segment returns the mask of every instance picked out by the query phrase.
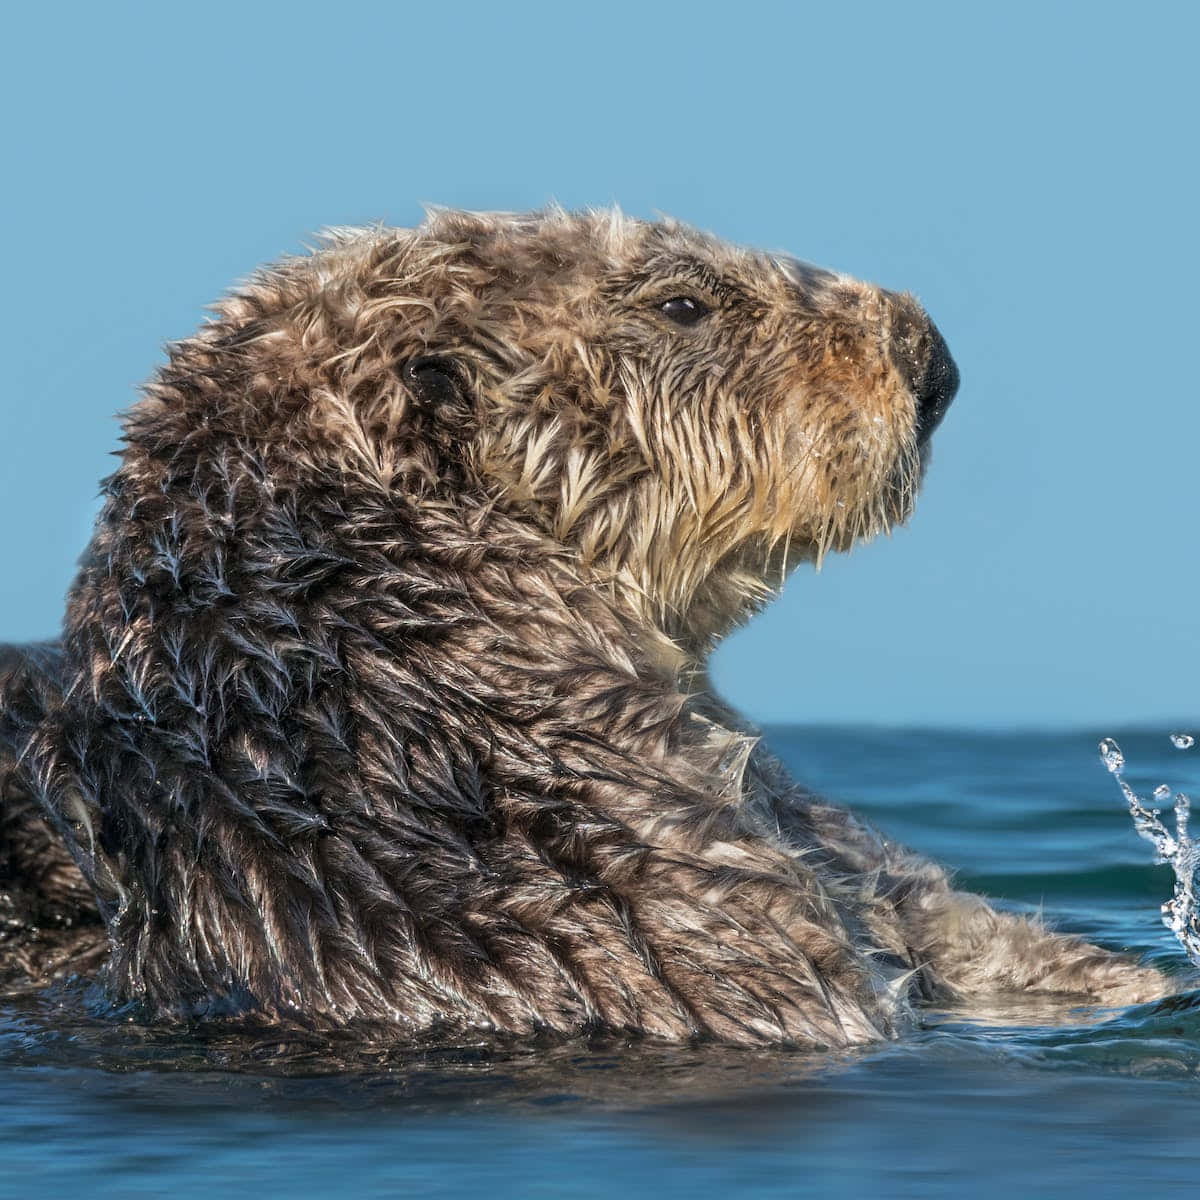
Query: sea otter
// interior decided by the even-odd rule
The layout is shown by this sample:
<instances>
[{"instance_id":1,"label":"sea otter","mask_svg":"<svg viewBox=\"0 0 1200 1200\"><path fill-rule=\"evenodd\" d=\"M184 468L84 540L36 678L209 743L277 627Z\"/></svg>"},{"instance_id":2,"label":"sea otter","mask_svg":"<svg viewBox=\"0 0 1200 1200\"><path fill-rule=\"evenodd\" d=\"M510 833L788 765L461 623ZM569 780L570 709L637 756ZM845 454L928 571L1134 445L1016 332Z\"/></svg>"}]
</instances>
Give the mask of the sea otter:
<instances>
[{"instance_id":1,"label":"sea otter","mask_svg":"<svg viewBox=\"0 0 1200 1200\"><path fill-rule=\"evenodd\" d=\"M1119 1004L1169 991L1160 973L952 890L944 872L803 790L706 684L705 659L718 639L762 605L786 572L908 518L934 433L959 385L943 337L914 299L778 256L736 248L673 222L554 210L530 215L435 212L417 229L335 230L315 253L271 265L221 302L209 324L177 345L126 419L121 460L69 596L61 642L6 651L0 663L3 871L10 963L31 978L98 962L111 996L152 1018L241 1016L320 1027L383 1022L405 1033L606 1029L663 1037L844 1046L896 1034L922 998L1030 989Z\"/></svg>"}]
</instances>

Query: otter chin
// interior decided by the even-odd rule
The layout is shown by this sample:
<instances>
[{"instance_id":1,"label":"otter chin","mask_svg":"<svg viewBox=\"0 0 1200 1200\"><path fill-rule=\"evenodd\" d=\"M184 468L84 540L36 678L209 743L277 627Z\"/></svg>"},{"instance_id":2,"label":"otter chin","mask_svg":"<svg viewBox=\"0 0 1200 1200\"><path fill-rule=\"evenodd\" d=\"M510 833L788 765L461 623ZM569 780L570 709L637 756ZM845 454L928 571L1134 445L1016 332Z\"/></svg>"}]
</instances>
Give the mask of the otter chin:
<instances>
[{"instance_id":1,"label":"otter chin","mask_svg":"<svg viewBox=\"0 0 1200 1200\"><path fill-rule=\"evenodd\" d=\"M605 1030L665 1038L844 1046L900 1034L922 1001L1029 991L1118 1004L1168 992L1160 973L954 890L943 870L795 784L759 738L707 685L704 661L715 642L771 595L786 569L871 536L910 516L933 433L958 389L958 372L941 335L915 299L781 256L733 246L675 222L553 210L529 215L436 211L417 229L334 230L314 253L275 262L223 299L197 334L176 343L125 419L123 446L66 606L61 640L0 653L0 875L14 918L0 943L5 973L37 982L74 969L97 973L111 997L153 1020L183 1017L390 1030L389 1037Z\"/></svg>"}]
</instances>

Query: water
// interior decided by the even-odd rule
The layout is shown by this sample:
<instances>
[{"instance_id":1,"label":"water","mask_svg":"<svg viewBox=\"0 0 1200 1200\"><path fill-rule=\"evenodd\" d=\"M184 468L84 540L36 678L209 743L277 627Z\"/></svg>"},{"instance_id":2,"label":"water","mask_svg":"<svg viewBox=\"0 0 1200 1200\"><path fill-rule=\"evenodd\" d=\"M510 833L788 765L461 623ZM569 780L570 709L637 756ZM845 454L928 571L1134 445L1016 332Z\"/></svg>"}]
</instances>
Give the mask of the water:
<instances>
[{"instance_id":1,"label":"water","mask_svg":"<svg viewBox=\"0 0 1200 1200\"><path fill-rule=\"evenodd\" d=\"M1171 865L1175 876L1174 895L1161 906L1163 923L1176 937L1190 961L1200 968L1200 913L1197 906L1197 876L1200 871L1200 846L1191 837L1189 831L1191 799L1184 791L1176 792L1173 798L1176 833L1172 836L1160 820L1160 810L1148 808L1143 800L1124 779L1125 759L1115 739L1105 738L1099 743L1100 759L1115 778L1128 806L1135 831L1155 848L1155 863ZM1196 742L1192 734L1170 734L1170 742L1178 750L1190 750ZM1171 787L1161 783L1154 789L1153 799L1163 804L1172 799Z\"/></svg>"},{"instance_id":2,"label":"water","mask_svg":"<svg viewBox=\"0 0 1200 1200\"><path fill-rule=\"evenodd\" d=\"M1099 730L1059 736L797 729L774 731L771 740L803 779L864 812L894 835L960 869L959 882L1109 945L1131 949L1178 973L1182 993L1166 1002L1118 1012L1053 1010L1017 1001L983 1012L928 1011L922 1028L900 1042L841 1055L656 1047L611 1041L400 1049L214 1032L149 1030L99 1015L82 983L0 1002L0 1194L17 1196L100 1195L425 1195L441 1197L634 1196L1011 1196L1018 1187L1042 1196L1192 1195L1200 1175L1200 993L1187 990L1194 973L1159 914L1173 887L1170 865L1155 866L1095 753L1100 734L1116 733L1126 760L1123 778L1142 796L1164 781L1195 796L1200 752L1180 754L1163 734Z\"/></svg>"}]
</instances>

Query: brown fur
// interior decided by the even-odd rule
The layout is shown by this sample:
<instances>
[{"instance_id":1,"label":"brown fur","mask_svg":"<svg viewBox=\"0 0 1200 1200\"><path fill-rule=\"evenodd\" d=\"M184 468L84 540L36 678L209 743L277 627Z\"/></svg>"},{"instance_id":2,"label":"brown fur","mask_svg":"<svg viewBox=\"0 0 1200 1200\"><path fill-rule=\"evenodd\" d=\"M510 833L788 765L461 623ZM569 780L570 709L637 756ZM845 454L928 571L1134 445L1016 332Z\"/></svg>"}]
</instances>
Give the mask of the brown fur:
<instances>
[{"instance_id":1,"label":"brown fur","mask_svg":"<svg viewBox=\"0 0 1200 1200\"><path fill-rule=\"evenodd\" d=\"M719 242L672 223L645 224L610 213L515 216L437 212L419 230L338 230L318 252L261 271L194 337L178 344L126 422L125 451L69 601L62 644L12 657L2 678L9 891L29 909L69 901L84 926L93 902L109 934L106 980L115 1000L140 1002L150 1015L258 1013L317 1025L386 1020L404 1029L613 1030L844 1045L894 1033L918 997L1034 988L1119 1003L1164 992L1159 974L951 891L943 872L805 793L706 688L703 663L714 642L764 602L788 569L904 520L912 507L928 439L920 385L935 333L912 299ZM661 308L680 295L712 310L685 328ZM41 833L44 816L78 869Z\"/></svg>"}]
</instances>

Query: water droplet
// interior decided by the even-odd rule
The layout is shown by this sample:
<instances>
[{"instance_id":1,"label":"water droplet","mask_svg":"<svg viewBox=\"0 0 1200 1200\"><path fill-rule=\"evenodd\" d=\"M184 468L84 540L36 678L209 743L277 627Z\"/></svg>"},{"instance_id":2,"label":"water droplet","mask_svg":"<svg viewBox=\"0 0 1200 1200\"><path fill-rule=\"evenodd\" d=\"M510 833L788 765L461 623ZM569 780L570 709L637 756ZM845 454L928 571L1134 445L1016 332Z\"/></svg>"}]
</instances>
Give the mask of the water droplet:
<instances>
[{"instance_id":1,"label":"water droplet","mask_svg":"<svg viewBox=\"0 0 1200 1200\"><path fill-rule=\"evenodd\" d=\"M1195 744L1195 736L1185 733L1172 733L1170 736L1170 741L1175 748L1181 750L1187 750L1192 748Z\"/></svg>"},{"instance_id":2,"label":"water droplet","mask_svg":"<svg viewBox=\"0 0 1200 1200\"><path fill-rule=\"evenodd\" d=\"M1125 763L1124 757L1117 743L1112 738L1103 738L1099 744L1099 750L1102 761L1110 773L1118 774L1123 770Z\"/></svg>"},{"instance_id":3,"label":"water droplet","mask_svg":"<svg viewBox=\"0 0 1200 1200\"><path fill-rule=\"evenodd\" d=\"M1176 839L1179 844L1187 849L1190 856L1189 862L1194 872L1195 868L1196 849L1191 842L1189 832L1190 806L1190 799L1186 793L1178 792L1175 797Z\"/></svg>"},{"instance_id":4,"label":"water droplet","mask_svg":"<svg viewBox=\"0 0 1200 1200\"><path fill-rule=\"evenodd\" d=\"M1200 842L1192 841L1189 831L1191 800L1187 794L1177 791L1174 798L1175 836L1171 835L1163 824L1158 810L1147 808L1139 796L1121 776L1125 761L1113 739L1105 739L1100 744L1101 757L1114 776L1125 799L1137 834L1153 845L1156 864L1170 864L1175 876L1174 894L1161 908L1163 922L1176 937L1190 961L1200 968ZM1166 784L1154 789L1153 800L1161 803L1171 798L1171 790ZM1172 743L1183 750L1194 744L1191 735L1171 735Z\"/></svg>"}]
</instances>

